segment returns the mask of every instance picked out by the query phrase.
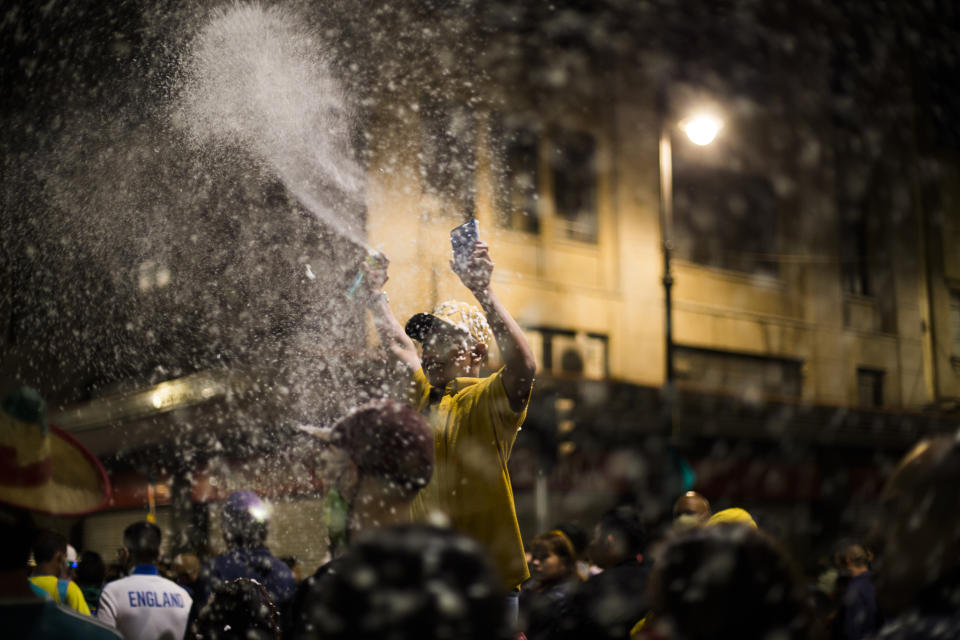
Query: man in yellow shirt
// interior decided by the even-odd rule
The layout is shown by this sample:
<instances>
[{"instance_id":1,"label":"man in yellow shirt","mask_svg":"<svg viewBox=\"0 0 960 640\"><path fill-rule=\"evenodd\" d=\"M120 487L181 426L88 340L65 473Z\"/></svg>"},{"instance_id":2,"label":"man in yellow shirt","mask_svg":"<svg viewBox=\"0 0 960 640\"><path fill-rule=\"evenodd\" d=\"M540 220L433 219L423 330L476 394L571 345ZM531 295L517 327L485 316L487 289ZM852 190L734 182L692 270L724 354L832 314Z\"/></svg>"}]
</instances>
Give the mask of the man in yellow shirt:
<instances>
[{"instance_id":1,"label":"man in yellow shirt","mask_svg":"<svg viewBox=\"0 0 960 640\"><path fill-rule=\"evenodd\" d=\"M61 578L66 567L67 547L67 541L63 536L52 531L41 531L35 539L32 547L36 568L33 574L29 579L33 586L42 590L57 602L65 605L85 615L90 615L90 611L79 586L72 581Z\"/></svg>"},{"instance_id":2,"label":"man in yellow shirt","mask_svg":"<svg viewBox=\"0 0 960 640\"><path fill-rule=\"evenodd\" d=\"M477 242L469 259L461 265L451 260L451 267L483 309L482 314L476 307L455 301L441 303L432 314L417 314L403 327L397 322L381 289L387 278L385 258L374 266L365 266L368 302L382 344L406 369L413 380L411 405L425 415L435 434L435 463L433 479L415 501L411 511L415 519L436 520L438 516L449 521L454 529L475 539L487 550L499 572L505 589L512 590L529 577L522 544L507 465L517 433L525 417L537 365L520 328L492 291L490 283L494 265L485 242ZM487 378L479 378L479 371L494 338L505 366ZM422 345L419 354L413 339Z\"/></svg>"}]
</instances>

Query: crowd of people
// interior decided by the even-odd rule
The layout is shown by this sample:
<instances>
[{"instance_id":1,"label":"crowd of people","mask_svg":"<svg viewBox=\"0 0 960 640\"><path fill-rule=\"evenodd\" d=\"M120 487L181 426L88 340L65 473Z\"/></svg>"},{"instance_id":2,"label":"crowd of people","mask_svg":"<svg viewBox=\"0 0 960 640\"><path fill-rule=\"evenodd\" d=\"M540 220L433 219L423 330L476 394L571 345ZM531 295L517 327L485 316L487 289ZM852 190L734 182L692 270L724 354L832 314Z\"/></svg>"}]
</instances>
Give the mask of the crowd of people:
<instances>
[{"instance_id":1,"label":"crowd of people","mask_svg":"<svg viewBox=\"0 0 960 640\"><path fill-rule=\"evenodd\" d=\"M589 529L568 521L524 541L518 526L508 462L532 392L535 363L521 330L491 290L492 263L486 245L478 241L469 257L450 264L481 307L450 301L399 325L382 290L388 264L385 258L365 265L364 297L385 350L395 358L398 374L409 382L408 397L363 405L338 421L325 436L325 540L331 559L304 578L297 558L279 559L268 549L271 505L254 491L235 491L223 501L220 521L226 552L205 559L187 551L165 561L162 531L153 521L132 522L124 531L116 564L86 549L72 567L66 537L36 527L34 513L79 516L102 508L109 492L101 464L72 438L47 423L43 397L28 387L4 397L0 419L0 534L0 618L5 637L167 639L263 638L382 639L677 639L729 638L839 640L960 637L960 439L949 435L923 441L902 460L885 487L885 517L875 540L841 542L817 579L804 580L787 552L746 509L733 507L714 511L706 497L692 491L677 498L672 514L651 522L649 505L621 504L603 514ZM481 378L480 368L495 343L504 366Z\"/></svg>"}]
</instances>

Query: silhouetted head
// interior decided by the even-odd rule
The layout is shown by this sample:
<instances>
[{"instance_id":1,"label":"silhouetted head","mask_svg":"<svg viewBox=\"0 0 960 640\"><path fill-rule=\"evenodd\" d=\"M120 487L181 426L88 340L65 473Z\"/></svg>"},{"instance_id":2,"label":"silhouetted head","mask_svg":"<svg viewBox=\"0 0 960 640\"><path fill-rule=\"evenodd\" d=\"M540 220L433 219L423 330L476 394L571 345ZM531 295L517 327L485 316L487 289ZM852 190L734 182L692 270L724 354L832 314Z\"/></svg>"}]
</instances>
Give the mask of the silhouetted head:
<instances>
[{"instance_id":1,"label":"silhouetted head","mask_svg":"<svg viewBox=\"0 0 960 640\"><path fill-rule=\"evenodd\" d=\"M280 614L265 588L257 581L247 578L240 578L217 585L210 599L201 609L193 626L194 640L277 640L281 637L280 628Z\"/></svg>"},{"instance_id":2,"label":"silhouetted head","mask_svg":"<svg viewBox=\"0 0 960 640\"><path fill-rule=\"evenodd\" d=\"M376 530L363 537L324 574L311 580L308 592L295 616L298 621L298 637L318 637L327 640L454 640L495 640L509 637L505 608L505 598L494 570L482 550L474 541L449 531L421 525L404 525L399 527Z\"/></svg>"},{"instance_id":3,"label":"silhouetted head","mask_svg":"<svg viewBox=\"0 0 960 640\"><path fill-rule=\"evenodd\" d=\"M810 621L806 609L803 588L786 555L772 539L756 529L740 524L726 523L707 528L698 527L677 533L656 555L650 588L656 622L669 637L687 640L704 640L716 638L790 639L807 637Z\"/></svg>"},{"instance_id":4,"label":"silhouetted head","mask_svg":"<svg viewBox=\"0 0 960 640\"><path fill-rule=\"evenodd\" d=\"M683 528L705 523L711 515L711 508L709 503L705 497L694 491L688 491L675 502L673 509L673 516L676 527Z\"/></svg>"},{"instance_id":5,"label":"silhouetted head","mask_svg":"<svg viewBox=\"0 0 960 640\"><path fill-rule=\"evenodd\" d=\"M156 524L146 521L141 521L129 525L124 531L123 544L128 554L128 561L133 564L155 564L159 558L162 536L160 528Z\"/></svg>"},{"instance_id":6,"label":"silhouetted head","mask_svg":"<svg viewBox=\"0 0 960 640\"><path fill-rule=\"evenodd\" d=\"M892 474L884 490L882 522L876 534L878 556L874 573L879 599L887 610L896 610L916 601L925 590L935 587L948 578L956 580L960 565L960 447L960 438L950 435L922 441L902 459Z\"/></svg>"},{"instance_id":7,"label":"silhouetted head","mask_svg":"<svg viewBox=\"0 0 960 640\"><path fill-rule=\"evenodd\" d=\"M394 401L379 401L359 408L340 420L334 427L331 434L331 442L345 452L356 469L357 483L366 478L376 480L376 491L395 496L399 499L411 499L428 484L432 476L434 460L434 437L432 431L421 415L405 405Z\"/></svg>"},{"instance_id":8,"label":"silhouetted head","mask_svg":"<svg viewBox=\"0 0 960 640\"><path fill-rule=\"evenodd\" d=\"M243 548L259 546L265 543L268 533L269 523L272 516L272 506L253 491L238 491L230 494L223 505L221 527L225 542L230 548L239 547Z\"/></svg>"},{"instance_id":9,"label":"silhouetted head","mask_svg":"<svg viewBox=\"0 0 960 640\"><path fill-rule=\"evenodd\" d=\"M594 536L590 546L590 558L599 566L606 568L616 565L629 558L633 558L645 553L648 542L648 531L638 510L631 506L623 505L605 512L595 528Z\"/></svg>"}]
</instances>

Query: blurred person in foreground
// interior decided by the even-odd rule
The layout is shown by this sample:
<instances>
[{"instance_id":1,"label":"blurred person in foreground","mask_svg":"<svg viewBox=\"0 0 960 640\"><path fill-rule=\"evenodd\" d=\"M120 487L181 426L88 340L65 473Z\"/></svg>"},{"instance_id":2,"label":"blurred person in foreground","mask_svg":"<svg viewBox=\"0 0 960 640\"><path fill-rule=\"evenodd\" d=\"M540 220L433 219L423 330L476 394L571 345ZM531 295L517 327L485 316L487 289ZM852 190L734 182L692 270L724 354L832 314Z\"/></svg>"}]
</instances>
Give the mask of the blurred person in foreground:
<instances>
[{"instance_id":1,"label":"blurred person in foreground","mask_svg":"<svg viewBox=\"0 0 960 640\"><path fill-rule=\"evenodd\" d=\"M433 433L422 416L407 406L393 401L386 400L368 404L353 411L338 421L331 430L323 460L325 476L330 485L325 499L325 516L332 557L337 557L346 552L352 540L365 531L409 522L411 502L432 477L434 456ZM304 601L317 580L329 570L329 563L317 569L316 574L301 582L297 590L289 617L285 616L284 628L288 628L302 622Z\"/></svg>"},{"instance_id":2,"label":"blurred person in foreground","mask_svg":"<svg viewBox=\"0 0 960 640\"><path fill-rule=\"evenodd\" d=\"M105 579L106 567L100 554L93 551L84 551L81 555L76 571L76 582L80 589L92 615L96 615L99 599Z\"/></svg>"},{"instance_id":3,"label":"blurred person in foreground","mask_svg":"<svg viewBox=\"0 0 960 640\"><path fill-rule=\"evenodd\" d=\"M475 541L450 531L424 525L402 525L395 527L367 532L343 555L331 562L309 590L304 605L305 618L292 636L299 639L348 640L505 640L512 634L505 615L505 602L500 581L481 547Z\"/></svg>"},{"instance_id":4,"label":"blurred person in foreground","mask_svg":"<svg viewBox=\"0 0 960 640\"><path fill-rule=\"evenodd\" d=\"M97 616L102 621L116 628L126 640L166 640L184 637L193 599L184 588L161 575L158 566L161 544L161 529L155 524L144 520L127 525L123 533L123 546L121 552L125 566L130 567L129 576L106 584L101 592Z\"/></svg>"},{"instance_id":5,"label":"blurred person in foreground","mask_svg":"<svg viewBox=\"0 0 960 640\"><path fill-rule=\"evenodd\" d=\"M473 538L489 553L511 598L507 605L516 613L518 586L529 577L516 511L508 465L515 439L526 414L537 365L521 329L495 295L490 284L494 266L486 243L477 241L469 258L460 264L452 259L450 266L483 309L455 300L439 304L432 313L416 313L403 328L394 317L382 288L388 277L385 257L376 268L365 265L368 303L382 345L394 356L412 382L411 406L424 414L434 431L436 459L433 479L415 500L412 512L416 520L448 519L454 529ZM504 366L486 378L480 378L480 369L495 338ZM419 353L414 340L422 346Z\"/></svg>"},{"instance_id":6,"label":"blurred person in foreground","mask_svg":"<svg viewBox=\"0 0 960 640\"><path fill-rule=\"evenodd\" d=\"M520 596L520 626L529 640L545 640L555 637L560 623L566 614L572 594L582 579L577 568L577 557L572 541L559 529L535 536L530 545L531 555L531 580L524 584Z\"/></svg>"},{"instance_id":7,"label":"blurred person in foreground","mask_svg":"<svg viewBox=\"0 0 960 640\"><path fill-rule=\"evenodd\" d=\"M324 475L329 487L325 499L325 513L331 556L336 556L344 551L354 535L367 529L409 522L411 505L417 495L430 481L434 468L434 440L432 431L423 416L404 404L382 399L357 408L339 420L330 431L328 442L330 446L323 454Z\"/></svg>"},{"instance_id":8,"label":"blurred person in foreground","mask_svg":"<svg viewBox=\"0 0 960 640\"><path fill-rule=\"evenodd\" d=\"M592 577L579 587L573 597L568 616L561 626L564 638L626 639L635 624L644 618L649 608L646 592L650 567L644 561L648 542L648 530L638 510L631 506L620 506L606 512L597 524L588 551L591 558L604 571Z\"/></svg>"},{"instance_id":9,"label":"blurred person in foreground","mask_svg":"<svg viewBox=\"0 0 960 640\"><path fill-rule=\"evenodd\" d=\"M272 554L266 544L272 513L272 506L253 491L237 491L229 495L224 503L221 514L221 530L228 551L206 562L200 572L196 585L192 617L196 616L213 592L220 584L241 578L254 579L265 587L272 601L282 610L287 607L294 594L296 586L292 573L288 566Z\"/></svg>"},{"instance_id":10,"label":"blurred person in foreground","mask_svg":"<svg viewBox=\"0 0 960 640\"><path fill-rule=\"evenodd\" d=\"M883 640L946 638L960 638L960 489L960 433L925 440L916 445L898 464L884 489L881 525L877 532L877 560L874 564L874 582L880 607L889 621L881 628L876 637Z\"/></svg>"},{"instance_id":11,"label":"blurred person in foreground","mask_svg":"<svg viewBox=\"0 0 960 640\"><path fill-rule=\"evenodd\" d=\"M854 543L845 543L837 555L837 567L841 578L838 583L843 587L838 599L839 607L835 621L834 637L843 640L862 640L872 636L878 628L879 618L875 587L872 581L868 554L862 545Z\"/></svg>"},{"instance_id":12,"label":"blurred person in foreground","mask_svg":"<svg viewBox=\"0 0 960 640\"><path fill-rule=\"evenodd\" d=\"M174 581L187 590L193 598L196 592L196 584L199 577L201 566L199 558L195 553L184 552L176 555L173 559L171 566L172 571L174 575Z\"/></svg>"},{"instance_id":13,"label":"blurred person in foreground","mask_svg":"<svg viewBox=\"0 0 960 640\"><path fill-rule=\"evenodd\" d=\"M74 581L61 577L66 573L67 561L67 540L62 534L48 530L41 530L34 539L32 549L36 567L30 579L31 583L43 590L58 603L66 605L84 615L91 615L91 611L79 586Z\"/></svg>"},{"instance_id":14,"label":"blurred person in foreground","mask_svg":"<svg viewBox=\"0 0 960 640\"><path fill-rule=\"evenodd\" d=\"M265 588L257 581L246 578L241 578L220 584L214 591L211 597L201 610L187 637L197 640L279 640L281 636L280 626L280 614Z\"/></svg>"},{"instance_id":15,"label":"blurred person in foreground","mask_svg":"<svg viewBox=\"0 0 960 640\"><path fill-rule=\"evenodd\" d=\"M710 518L712 513L709 501L702 495L695 491L688 491L678 499L673 505L673 511L674 527L681 529L685 529L704 524Z\"/></svg>"},{"instance_id":16,"label":"blurred person in foreground","mask_svg":"<svg viewBox=\"0 0 960 640\"><path fill-rule=\"evenodd\" d=\"M756 529L739 523L723 523L708 527L699 527L677 533L657 551L650 578L651 613L643 629L635 637L654 639L712 640L716 638L798 640L811 637L812 621L806 606L804 588L788 557L770 537Z\"/></svg>"},{"instance_id":17,"label":"blurred person in foreground","mask_svg":"<svg viewBox=\"0 0 960 640\"><path fill-rule=\"evenodd\" d=\"M95 457L64 432L46 422L46 401L30 387L23 387L0 400L0 455L4 456L0 470L0 617L3 638L71 638L105 640L120 638L116 632L94 619L57 603L45 591L30 583L28 561L36 532L32 513L37 512L59 516L80 516L102 509L109 498L110 490L105 471Z\"/></svg>"}]
</instances>

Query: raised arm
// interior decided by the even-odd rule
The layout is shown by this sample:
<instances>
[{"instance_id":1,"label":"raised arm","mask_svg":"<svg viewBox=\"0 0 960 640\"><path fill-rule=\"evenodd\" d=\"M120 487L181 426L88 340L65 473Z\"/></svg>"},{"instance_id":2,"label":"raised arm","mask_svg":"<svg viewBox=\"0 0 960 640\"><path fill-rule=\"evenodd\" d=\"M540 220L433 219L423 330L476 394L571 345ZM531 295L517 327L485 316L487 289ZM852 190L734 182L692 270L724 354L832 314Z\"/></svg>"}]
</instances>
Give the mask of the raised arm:
<instances>
[{"instance_id":1,"label":"raised arm","mask_svg":"<svg viewBox=\"0 0 960 640\"><path fill-rule=\"evenodd\" d=\"M524 406L529 396L536 370L535 358L520 327L501 303L492 290L490 282L494 266L487 243L477 242L469 262L464 270L459 270L454 260L450 262L451 267L460 278L462 282L473 294L483 309L496 341L504 362L502 378L513 411L520 411Z\"/></svg>"},{"instance_id":2,"label":"raised arm","mask_svg":"<svg viewBox=\"0 0 960 640\"><path fill-rule=\"evenodd\" d=\"M366 304L371 313L375 328L382 344L389 353L412 372L421 368L421 361L416 347L397 320L391 309L386 295L382 289L388 278L387 271L389 262L381 253L373 265L365 261L361 267L364 271L363 289L366 296Z\"/></svg>"}]
</instances>

